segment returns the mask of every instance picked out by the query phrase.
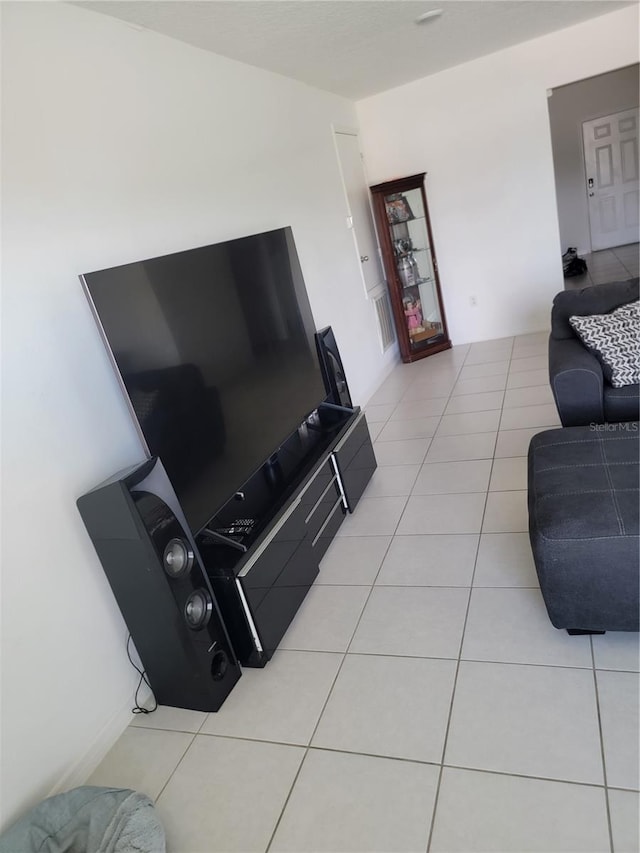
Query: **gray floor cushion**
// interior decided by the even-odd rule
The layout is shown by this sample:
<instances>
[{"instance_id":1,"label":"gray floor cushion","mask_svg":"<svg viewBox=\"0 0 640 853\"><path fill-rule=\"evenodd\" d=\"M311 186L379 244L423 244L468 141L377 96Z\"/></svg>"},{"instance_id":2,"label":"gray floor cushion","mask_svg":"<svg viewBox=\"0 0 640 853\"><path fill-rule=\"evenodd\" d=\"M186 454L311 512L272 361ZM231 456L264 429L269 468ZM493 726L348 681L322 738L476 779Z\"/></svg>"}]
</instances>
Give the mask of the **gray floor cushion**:
<instances>
[{"instance_id":1,"label":"gray floor cushion","mask_svg":"<svg viewBox=\"0 0 640 853\"><path fill-rule=\"evenodd\" d=\"M637 422L549 430L533 437L529 448L528 478L529 531L533 554L543 596L552 624L558 628L594 631L638 631L640 626L639 590L640 586L639 530L640 524L639 479L640 437Z\"/></svg>"},{"instance_id":2,"label":"gray floor cushion","mask_svg":"<svg viewBox=\"0 0 640 853\"><path fill-rule=\"evenodd\" d=\"M44 800L0 836L0 853L88 853L165 853L165 834L152 802L147 795L126 789L83 786Z\"/></svg>"}]
</instances>

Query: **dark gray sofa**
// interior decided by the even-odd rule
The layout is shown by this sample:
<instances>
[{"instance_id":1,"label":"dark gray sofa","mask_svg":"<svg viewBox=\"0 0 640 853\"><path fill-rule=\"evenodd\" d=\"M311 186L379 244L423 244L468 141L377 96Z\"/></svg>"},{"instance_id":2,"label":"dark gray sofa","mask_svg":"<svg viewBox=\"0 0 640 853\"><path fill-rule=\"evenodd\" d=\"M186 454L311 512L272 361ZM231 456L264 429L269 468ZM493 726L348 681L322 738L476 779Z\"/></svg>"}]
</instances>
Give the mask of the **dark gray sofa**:
<instances>
[{"instance_id":1,"label":"dark gray sofa","mask_svg":"<svg viewBox=\"0 0 640 853\"><path fill-rule=\"evenodd\" d=\"M603 374L600 362L582 343L569 323L569 317L608 313L625 304L639 299L639 278L627 281L616 282L560 292L554 299L551 318L551 332L549 342L549 368L550 382L561 422L564 427L606 423L635 421L639 419L639 385L615 388L609 384Z\"/></svg>"}]
</instances>

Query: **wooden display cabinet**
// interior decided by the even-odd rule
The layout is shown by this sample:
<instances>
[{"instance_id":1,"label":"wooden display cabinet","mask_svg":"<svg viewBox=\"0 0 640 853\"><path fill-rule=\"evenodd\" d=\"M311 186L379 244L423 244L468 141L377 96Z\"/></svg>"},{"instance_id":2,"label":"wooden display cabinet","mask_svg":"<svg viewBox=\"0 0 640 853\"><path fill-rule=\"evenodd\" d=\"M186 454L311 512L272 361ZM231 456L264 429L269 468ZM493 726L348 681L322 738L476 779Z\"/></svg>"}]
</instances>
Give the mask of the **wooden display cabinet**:
<instances>
[{"instance_id":1,"label":"wooden display cabinet","mask_svg":"<svg viewBox=\"0 0 640 853\"><path fill-rule=\"evenodd\" d=\"M380 243L401 354L403 362L411 362L451 347L442 298L424 185L426 172L371 186L375 220Z\"/></svg>"}]
</instances>

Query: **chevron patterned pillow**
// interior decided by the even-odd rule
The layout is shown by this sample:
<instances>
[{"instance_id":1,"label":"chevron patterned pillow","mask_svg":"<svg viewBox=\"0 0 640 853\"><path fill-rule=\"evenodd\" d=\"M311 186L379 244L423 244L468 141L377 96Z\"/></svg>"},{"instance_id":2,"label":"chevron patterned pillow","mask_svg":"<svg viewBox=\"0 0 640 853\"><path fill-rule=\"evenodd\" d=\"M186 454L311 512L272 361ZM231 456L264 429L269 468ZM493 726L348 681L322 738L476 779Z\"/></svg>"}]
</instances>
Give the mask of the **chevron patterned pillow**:
<instances>
[{"instance_id":1,"label":"chevron patterned pillow","mask_svg":"<svg viewBox=\"0 0 640 853\"><path fill-rule=\"evenodd\" d=\"M582 316L570 316L569 322L587 348L593 352L602 364L603 373L612 386L621 387L640 383L640 300L620 306L609 314Z\"/></svg>"}]
</instances>

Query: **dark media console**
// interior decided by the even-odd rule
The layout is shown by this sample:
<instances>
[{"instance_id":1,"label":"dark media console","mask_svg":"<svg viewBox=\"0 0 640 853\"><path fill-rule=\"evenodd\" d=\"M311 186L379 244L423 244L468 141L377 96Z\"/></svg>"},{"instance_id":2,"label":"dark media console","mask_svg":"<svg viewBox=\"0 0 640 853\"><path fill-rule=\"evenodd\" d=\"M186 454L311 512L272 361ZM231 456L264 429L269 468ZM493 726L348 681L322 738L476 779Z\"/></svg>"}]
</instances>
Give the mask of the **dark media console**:
<instances>
[{"instance_id":1,"label":"dark media console","mask_svg":"<svg viewBox=\"0 0 640 853\"><path fill-rule=\"evenodd\" d=\"M241 489L244 500L231 499L197 539L198 547L240 664L262 667L273 654L319 571L319 562L339 528L347 511L353 511L376 467L376 461L364 413L359 410L323 404L319 408L314 422L303 424ZM224 543L224 536L234 536L234 543ZM247 533L235 533L241 528L249 529Z\"/></svg>"}]
</instances>

